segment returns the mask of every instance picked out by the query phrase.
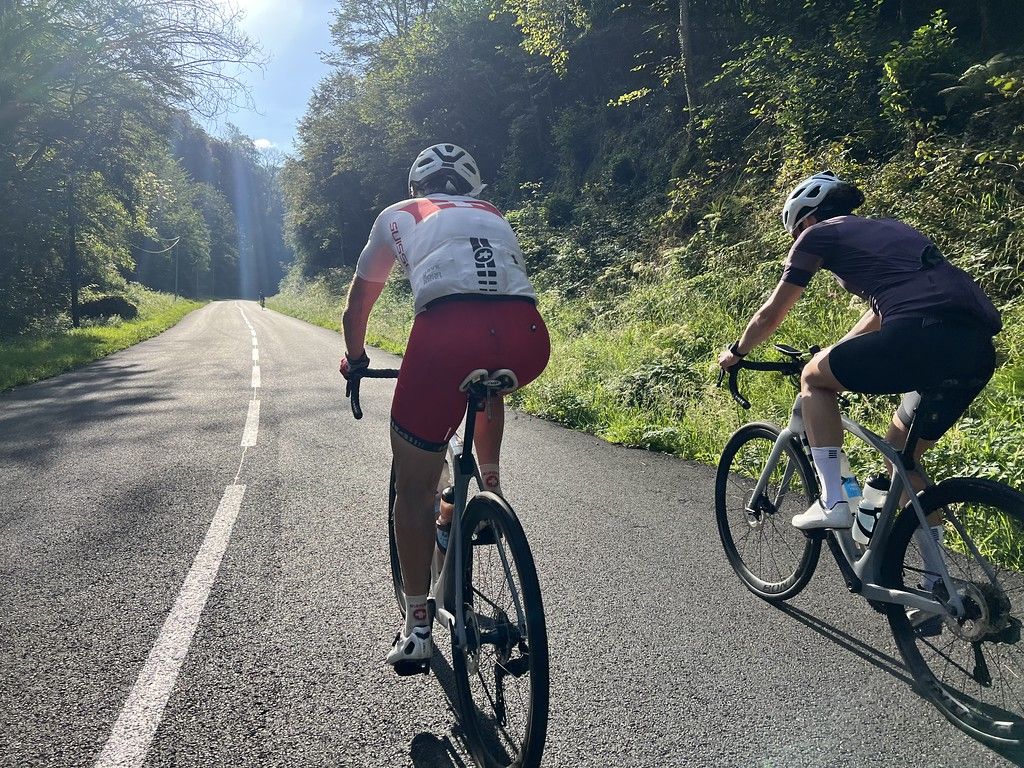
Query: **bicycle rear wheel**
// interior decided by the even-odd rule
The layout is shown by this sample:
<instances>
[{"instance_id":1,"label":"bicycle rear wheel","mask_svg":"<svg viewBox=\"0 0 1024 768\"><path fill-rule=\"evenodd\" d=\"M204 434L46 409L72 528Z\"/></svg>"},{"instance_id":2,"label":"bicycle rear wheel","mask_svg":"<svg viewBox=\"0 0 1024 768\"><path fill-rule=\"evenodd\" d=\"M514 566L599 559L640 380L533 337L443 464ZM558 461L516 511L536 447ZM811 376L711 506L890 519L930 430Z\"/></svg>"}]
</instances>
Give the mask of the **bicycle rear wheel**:
<instances>
[{"instance_id":1,"label":"bicycle rear wheel","mask_svg":"<svg viewBox=\"0 0 1024 768\"><path fill-rule=\"evenodd\" d=\"M752 423L740 428L727 442L718 466L715 491L716 519L721 541L730 564L743 583L757 596L770 601L782 601L797 595L811 579L820 554L821 538L809 538L792 526L790 520L794 514L805 511L815 498L817 487L810 464L794 440L788 442L773 469L765 492L755 499L753 493L761 475L767 465L780 430L772 424Z\"/></svg>"},{"instance_id":2,"label":"bicycle rear wheel","mask_svg":"<svg viewBox=\"0 0 1024 768\"><path fill-rule=\"evenodd\" d=\"M461 546L464 553L465 573L461 600L465 614L467 647L461 648L453 631L453 667L467 742L477 764L491 768L502 766L539 766L545 740L549 702L549 675L547 639L541 595L534 563L523 529L509 505L495 494L484 492L470 499L463 517Z\"/></svg>"},{"instance_id":3,"label":"bicycle rear wheel","mask_svg":"<svg viewBox=\"0 0 1024 768\"><path fill-rule=\"evenodd\" d=\"M1024 642L1020 639L1024 620L1024 495L1000 483L974 478L952 478L928 489L919 496L925 514L944 512L942 553L948 572L967 611L965 618L920 615L894 604L887 605L887 615L896 643L921 692L957 727L991 746L1020 750L1024 744ZM894 588L929 591L941 599L948 597L943 582L939 580L934 564L927 565L915 531L920 528L913 508L908 505L897 520L887 546L882 571L883 583Z\"/></svg>"}]
</instances>

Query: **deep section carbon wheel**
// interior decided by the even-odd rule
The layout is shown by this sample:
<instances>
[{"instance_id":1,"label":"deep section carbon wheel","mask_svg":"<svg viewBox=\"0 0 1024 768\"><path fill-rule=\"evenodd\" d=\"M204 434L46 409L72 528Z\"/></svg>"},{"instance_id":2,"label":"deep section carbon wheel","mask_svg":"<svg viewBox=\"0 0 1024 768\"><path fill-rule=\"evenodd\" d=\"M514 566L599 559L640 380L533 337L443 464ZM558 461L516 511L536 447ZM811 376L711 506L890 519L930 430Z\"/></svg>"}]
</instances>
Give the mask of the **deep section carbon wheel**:
<instances>
[{"instance_id":1,"label":"deep section carbon wheel","mask_svg":"<svg viewBox=\"0 0 1024 768\"><path fill-rule=\"evenodd\" d=\"M884 558L882 576L885 586L929 592L943 602L949 602L948 587L941 581L934 560L927 560L925 535L941 541L942 558L965 609L965 616L929 615L891 603L886 610L897 645L919 688L952 723L982 742L1020 755L1024 744L1024 548L1024 495L1004 485L977 478L952 478L928 489L919 498L931 524L943 520L940 538L921 528L915 511L908 505L896 521Z\"/></svg>"},{"instance_id":2,"label":"deep section carbon wheel","mask_svg":"<svg viewBox=\"0 0 1024 768\"><path fill-rule=\"evenodd\" d=\"M820 554L821 538L809 538L791 525L792 515L805 511L816 497L817 487L811 467L795 440L787 442L772 469L765 491L755 497L754 490L769 461L780 430L772 424L751 423L740 428L727 442L718 466L715 491L716 520L722 543L729 562L741 580L753 593L766 600L779 601L793 597L800 592L812 576Z\"/></svg>"},{"instance_id":3,"label":"deep section carbon wheel","mask_svg":"<svg viewBox=\"0 0 1024 768\"><path fill-rule=\"evenodd\" d=\"M469 501L461 528L465 567L462 594L455 597L462 601L466 624L466 646L461 648L457 636L453 634L453 667L467 741L477 763L488 768L503 766L539 766L546 735L549 701L549 672L547 639L541 595L533 558L520 522L506 502L496 495L484 492Z\"/></svg>"}]
</instances>

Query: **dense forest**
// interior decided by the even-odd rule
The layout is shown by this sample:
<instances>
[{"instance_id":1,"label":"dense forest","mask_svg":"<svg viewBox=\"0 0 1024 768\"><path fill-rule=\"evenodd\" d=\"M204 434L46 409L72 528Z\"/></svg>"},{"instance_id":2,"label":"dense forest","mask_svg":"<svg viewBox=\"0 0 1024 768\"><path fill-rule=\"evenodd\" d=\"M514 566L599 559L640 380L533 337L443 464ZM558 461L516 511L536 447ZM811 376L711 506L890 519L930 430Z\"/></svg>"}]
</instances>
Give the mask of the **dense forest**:
<instances>
[{"instance_id":1,"label":"dense forest","mask_svg":"<svg viewBox=\"0 0 1024 768\"><path fill-rule=\"evenodd\" d=\"M407 166L420 148L438 141L453 141L473 151L490 186L485 193L505 210L520 237L554 337L554 352L547 373L519 399L531 411L620 442L712 461L740 417L724 393L713 388L714 357L776 283L790 241L778 218L783 200L797 179L827 167L866 190L865 214L899 217L927 232L953 261L976 275L1003 310L1007 328L998 339L1002 366L986 393L937 454L946 469L1024 478L1024 440L1014 437L1024 416L1016 390L1024 381L1020 324L1024 222L1024 5L1014 0L668 0L645 3L574 0L424 0L418 3L340 0L334 26L333 74L321 83L300 126L297 156L285 163L286 227L297 261L283 287L281 307L318 301L333 312L376 212L404 195ZM843 334L864 308L824 277L818 277L776 337L794 345L827 344ZM377 343L400 349L411 317L398 280L386 292L370 323ZM751 376L747 384L760 415L784 419L793 391L784 383ZM853 410L883 428L889 403L857 404Z\"/></svg>"},{"instance_id":2,"label":"dense forest","mask_svg":"<svg viewBox=\"0 0 1024 768\"><path fill-rule=\"evenodd\" d=\"M3 0L0 4L0 337L78 323L84 302L123 294L129 281L187 296L249 296L275 286L291 258L282 236L283 201L279 189L277 160L258 153L249 138L232 129L226 138L211 138L189 115L218 115L240 95L236 67L259 65L259 50L237 27L238 14L213 0Z\"/></svg>"}]
</instances>

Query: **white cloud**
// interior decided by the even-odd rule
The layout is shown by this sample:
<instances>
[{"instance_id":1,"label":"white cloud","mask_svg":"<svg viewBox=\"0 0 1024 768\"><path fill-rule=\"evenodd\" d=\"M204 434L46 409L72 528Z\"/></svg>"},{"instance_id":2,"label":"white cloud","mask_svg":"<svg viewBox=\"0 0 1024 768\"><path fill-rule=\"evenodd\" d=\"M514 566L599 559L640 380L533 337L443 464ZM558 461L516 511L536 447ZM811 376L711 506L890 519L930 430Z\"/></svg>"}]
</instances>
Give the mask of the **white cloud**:
<instances>
[{"instance_id":1,"label":"white cloud","mask_svg":"<svg viewBox=\"0 0 1024 768\"><path fill-rule=\"evenodd\" d=\"M253 142L254 147L259 150L264 150L269 149L275 147L275 144L269 140L265 138L257 138Z\"/></svg>"}]
</instances>

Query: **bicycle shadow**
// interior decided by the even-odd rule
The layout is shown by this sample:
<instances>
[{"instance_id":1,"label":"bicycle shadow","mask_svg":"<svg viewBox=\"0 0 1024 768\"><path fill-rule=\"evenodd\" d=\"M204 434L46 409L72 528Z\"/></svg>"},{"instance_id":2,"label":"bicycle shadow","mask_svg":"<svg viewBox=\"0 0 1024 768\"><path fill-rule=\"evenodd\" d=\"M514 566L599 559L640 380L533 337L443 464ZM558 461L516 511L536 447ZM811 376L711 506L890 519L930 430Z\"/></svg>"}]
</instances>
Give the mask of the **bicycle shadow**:
<instances>
[{"instance_id":1,"label":"bicycle shadow","mask_svg":"<svg viewBox=\"0 0 1024 768\"><path fill-rule=\"evenodd\" d=\"M410 756L414 765L418 768L467 768L467 764L458 752L469 754L471 750L462 728L462 716L459 705L454 672L447 659L441 653L435 653L431 660L430 668L441 687L447 700L448 708L456 720L451 734L458 741L458 746L448 737L440 738L430 733L421 733L415 736L410 746ZM481 734L482 739L498 754L502 751L495 747L500 744L499 735L492 729L486 729L478 717L478 726L485 730Z\"/></svg>"},{"instance_id":2,"label":"bicycle shadow","mask_svg":"<svg viewBox=\"0 0 1024 768\"><path fill-rule=\"evenodd\" d=\"M909 686L920 697L913 679L907 672L902 660L884 652L866 643L817 617L789 604L781 604L774 607L851 653Z\"/></svg>"},{"instance_id":3,"label":"bicycle shadow","mask_svg":"<svg viewBox=\"0 0 1024 768\"><path fill-rule=\"evenodd\" d=\"M460 757L454 744L449 737L439 738L433 734L422 732L414 737L410 745L410 757L413 765L417 768L467 768L467 764Z\"/></svg>"},{"instance_id":4,"label":"bicycle shadow","mask_svg":"<svg viewBox=\"0 0 1024 768\"><path fill-rule=\"evenodd\" d=\"M774 607L846 650L907 685L912 692L927 703L932 704L908 673L902 660L884 652L854 637L817 617L791 605L781 604ZM1019 748L995 747L975 739L973 740L1017 766L1024 766L1024 750Z\"/></svg>"},{"instance_id":5,"label":"bicycle shadow","mask_svg":"<svg viewBox=\"0 0 1024 768\"><path fill-rule=\"evenodd\" d=\"M461 717L459 712L453 671L446 658L436 650L430 662L430 669L445 695L449 712L455 717L451 736L458 742L453 742L449 736L439 737L431 733L421 732L414 737L410 744L410 757L413 765L417 768L467 768L467 764L460 755L460 751L465 754L469 754L469 747L461 728Z\"/></svg>"}]
</instances>

